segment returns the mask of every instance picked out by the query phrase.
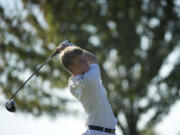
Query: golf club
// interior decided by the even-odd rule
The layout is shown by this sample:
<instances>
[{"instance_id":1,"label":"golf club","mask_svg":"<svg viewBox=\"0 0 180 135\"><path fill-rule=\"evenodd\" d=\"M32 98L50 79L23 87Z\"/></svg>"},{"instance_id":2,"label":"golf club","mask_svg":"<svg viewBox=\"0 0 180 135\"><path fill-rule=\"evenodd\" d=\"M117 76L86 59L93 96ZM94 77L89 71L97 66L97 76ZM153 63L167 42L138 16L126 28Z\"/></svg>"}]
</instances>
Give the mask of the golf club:
<instances>
[{"instance_id":1,"label":"golf club","mask_svg":"<svg viewBox=\"0 0 180 135\"><path fill-rule=\"evenodd\" d=\"M6 109L11 112L15 112L16 108L15 102L13 98L17 95L17 94L25 85L34 75L38 73L39 70L47 63L57 54L59 53L57 52L56 52L52 54L44 63L40 65L30 77L24 82L21 86L11 97L6 103Z\"/></svg>"},{"instance_id":2,"label":"golf club","mask_svg":"<svg viewBox=\"0 0 180 135\"><path fill-rule=\"evenodd\" d=\"M57 54L60 52L55 51L57 52L55 52L42 64L37 68L34 72L21 86L11 97L6 103L6 109L11 112L15 112L16 110L16 105L14 99L13 99L17 94L25 85L35 74L37 74L40 69L47 63ZM67 40L64 41L60 44L66 44L70 46L74 46L75 45L71 43Z\"/></svg>"}]
</instances>

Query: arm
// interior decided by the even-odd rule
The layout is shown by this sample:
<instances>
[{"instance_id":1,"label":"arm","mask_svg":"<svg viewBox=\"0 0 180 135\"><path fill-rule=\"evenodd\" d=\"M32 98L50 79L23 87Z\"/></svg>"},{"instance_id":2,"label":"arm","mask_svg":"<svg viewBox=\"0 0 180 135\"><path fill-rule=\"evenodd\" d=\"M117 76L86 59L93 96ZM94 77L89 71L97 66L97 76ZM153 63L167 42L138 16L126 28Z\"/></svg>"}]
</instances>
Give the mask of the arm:
<instances>
[{"instance_id":1,"label":"arm","mask_svg":"<svg viewBox=\"0 0 180 135\"><path fill-rule=\"evenodd\" d=\"M85 56L88 61L89 64L94 64L92 63L97 64L98 64L98 61L95 55L83 49L84 56Z\"/></svg>"},{"instance_id":2,"label":"arm","mask_svg":"<svg viewBox=\"0 0 180 135\"><path fill-rule=\"evenodd\" d=\"M92 63L97 64L98 64L98 61L95 55L83 49L83 53L86 59L87 59L89 64L94 64ZM67 47L69 46L73 46L74 45L66 41L64 41L61 43L60 44L56 49L56 52L60 53L62 51Z\"/></svg>"}]
</instances>

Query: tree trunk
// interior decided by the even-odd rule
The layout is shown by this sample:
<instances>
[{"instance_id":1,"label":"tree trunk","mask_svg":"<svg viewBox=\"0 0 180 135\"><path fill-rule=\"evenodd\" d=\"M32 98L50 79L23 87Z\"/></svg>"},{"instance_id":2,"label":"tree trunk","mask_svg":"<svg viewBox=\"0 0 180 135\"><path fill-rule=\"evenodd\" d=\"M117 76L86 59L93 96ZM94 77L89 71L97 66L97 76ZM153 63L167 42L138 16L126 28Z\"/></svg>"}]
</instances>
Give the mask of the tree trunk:
<instances>
[{"instance_id":1,"label":"tree trunk","mask_svg":"<svg viewBox=\"0 0 180 135\"><path fill-rule=\"evenodd\" d=\"M136 122L133 122L129 123L128 127L129 125L129 135L140 135L137 130L137 126Z\"/></svg>"}]
</instances>

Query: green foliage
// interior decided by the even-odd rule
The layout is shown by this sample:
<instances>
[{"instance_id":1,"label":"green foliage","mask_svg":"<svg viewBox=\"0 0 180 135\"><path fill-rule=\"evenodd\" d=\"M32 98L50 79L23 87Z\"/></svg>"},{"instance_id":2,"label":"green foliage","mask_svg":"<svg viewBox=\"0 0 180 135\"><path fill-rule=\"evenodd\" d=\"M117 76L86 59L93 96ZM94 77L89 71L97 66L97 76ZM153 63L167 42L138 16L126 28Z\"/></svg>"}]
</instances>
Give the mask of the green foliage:
<instances>
[{"instance_id":1,"label":"green foliage","mask_svg":"<svg viewBox=\"0 0 180 135\"><path fill-rule=\"evenodd\" d=\"M137 135L141 134L137 127L142 116L153 109L154 113L144 127L146 129L150 129L163 118L164 115L168 114L171 105L179 99L180 92L179 91L180 86L179 79L180 63L178 59L171 72L163 76L160 75L160 71L170 53L179 45L179 35L180 29L178 20L180 18L178 6L174 1L166 0L159 1L155 0L129 0L113 1L99 0L95 1L85 0L42 0L44 1L36 0L23 0L23 6L28 12L27 16L22 19L19 15L10 18L4 12L4 8L0 7L0 21L5 23L6 27L2 27L2 22L0 26L1 31L0 38L0 57L1 61L0 66L0 88L7 97L22 83L25 78L21 78L20 74L31 72L52 53L59 42L67 38L79 46L92 52L98 57L101 68L103 82L108 91L108 96L115 114L118 118L118 124L124 135ZM28 88L22 92L23 96L19 95L16 100L22 111L30 112L39 115L43 112L47 112L55 115L60 110L65 111L68 101L52 94L48 89L54 87L58 87L62 88L66 86L68 75L60 65L57 59L53 59L38 75L32 82L34 90L28 90ZM49 27L43 27L34 12L39 6ZM9 40L7 34L15 36L19 42ZM25 22L32 26L29 32L23 26ZM47 83L51 84L45 91L43 87ZM121 120L121 115L124 115L124 121ZM32 32L33 28L36 32ZM54 99L57 102L53 103ZM41 81L38 83L39 78Z\"/></svg>"},{"instance_id":2,"label":"green foliage","mask_svg":"<svg viewBox=\"0 0 180 135\"><path fill-rule=\"evenodd\" d=\"M9 8L2 7L0 6L0 54L0 89L3 93L6 98L9 98L35 70L42 63L53 53L56 46L45 41L43 41L43 37L40 36L40 33L47 32L42 27L40 22L38 22L38 17L33 12L39 8L34 5L30 5L19 9L13 9L14 13L15 14L11 14ZM63 68L61 67L57 58L54 58L54 60L50 61L49 64L45 65L42 70L38 73L37 77L33 77L33 79L29 82L30 87L25 86L24 90L17 96L16 100L19 110L26 112L30 112L35 115L40 115L43 113L48 113L53 116L60 112L65 113L66 103L70 101L67 101L64 97L60 97L53 93L57 92L52 88L63 88L67 82L67 73L65 73ZM16 5L15 1L13 4Z\"/></svg>"},{"instance_id":3,"label":"green foliage","mask_svg":"<svg viewBox=\"0 0 180 135\"><path fill-rule=\"evenodd\" d=\"M153 130L155 129L150 128L152 129L148 129L141 131L140 132L141 135L159 135Z\"/></svg>"}]
</instances>

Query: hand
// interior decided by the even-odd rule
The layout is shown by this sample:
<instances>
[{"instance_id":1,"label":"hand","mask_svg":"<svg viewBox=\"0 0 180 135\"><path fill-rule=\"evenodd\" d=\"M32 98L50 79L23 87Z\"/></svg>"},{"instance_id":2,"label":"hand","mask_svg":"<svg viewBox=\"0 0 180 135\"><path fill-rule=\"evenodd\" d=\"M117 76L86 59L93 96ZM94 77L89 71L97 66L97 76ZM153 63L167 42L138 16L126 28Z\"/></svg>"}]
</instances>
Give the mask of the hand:
<instances>
[{"instance_id":1,"label":"hand","mask_svg":"<svg viewBox=\"0 0 180 135\"><path fill-rule=\"evenodd\" d=\"M60 45L56 48L56 52L58 52L59 53L67 47L70 45L60 43Z\"/></svg>"}]
</instances>

